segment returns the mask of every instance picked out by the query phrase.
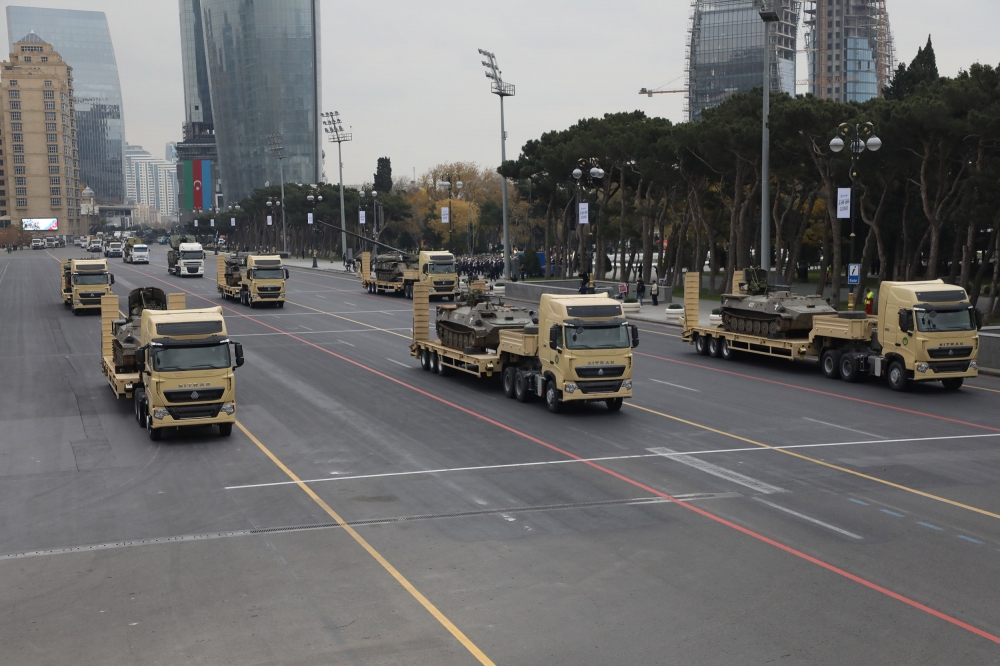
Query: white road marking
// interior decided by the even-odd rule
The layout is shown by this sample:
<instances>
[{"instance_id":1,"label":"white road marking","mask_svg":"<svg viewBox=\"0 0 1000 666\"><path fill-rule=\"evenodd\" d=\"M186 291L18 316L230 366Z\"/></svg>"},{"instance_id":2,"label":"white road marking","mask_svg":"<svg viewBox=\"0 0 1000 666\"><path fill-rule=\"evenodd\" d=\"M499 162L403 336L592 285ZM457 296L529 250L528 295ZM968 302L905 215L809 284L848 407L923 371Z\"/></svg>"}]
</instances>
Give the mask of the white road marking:
<instances>
[{"instance_id":1,"label":"white road marking","mask_svg":"<svg viewBox=\"0 0 1000 666\"><path fill-rule=\"evenodd\" d=\"M233 334L233 337L243 338L248 337L274 336L291 335L306 335L329 334L358 333L371 333L373 329L368 328L366 329L358 329L310 331L297 331L247 334ZM410 331L410 328L389 328L380 330L397 331Z\"/></svg>"},{"instance_id":2,"label":"white road marking","mask_svg":"<svg viewBox=\"0 0 1000 666\"><path fill-rule=\"evenodd\" d=\"M679 385L660 380L654 379L650 379L650 381L657 383L666 385L677 388L694 392L700 392L699 390Z\"/></svg>"},{"instance_id":3,"label":"white road marking","mask_svg":"<svg viewBox=\"0 0 1000 666\"><path fill-rule=\"evenodd\" d=\"M338 340L335 342L342 344L349 345L347 346L355 347L355 345L342 340Z\"/></svg>"},{"instance_id":4,"label":"white road marking","mask_svg":"<svg viewBox=\"0 0 1000 666\"><path fill-rule=\"evenodd\" d=\"M803 417L805 420L836 428L858 433L877 438L883 439L885 438L875 434L858 430L844 426L806 417Z\"/></svg>"},{"instance_id":5,"label":"white road marking","mask_svg":"<svg viewBox=\"0 0 1000 666\"><path fill-rule=\"evenodd\" d=\"M302 325L299 326L307 331L312 331L314 330Z\"/></svg>"},{"instance_id":6,"label":"white road marking","mask_svg":"<svg viewBox=\"0 0 1000 666\"><path fill-rule=\"evenodd\" d=\"M345 301L344 303L349 306L354 307L356 307L356 305Z\"/></svg>"},{"instance_id":7,"label":"white road marking","mask_svg":"<svg viewBox=\"0 0 1000 666\"><path fill-rule=\"evenodd\" d=\"M409 368L413 367L408 364L400 362L391 358L386 357L386 361L387 360L393 363L409 369Z\"/></svg>"},{"instance_id":8,"label":"white road marking","mask_svg":"<svg viewBox=\"0 0 1000 666\"><path fill-rule=\"evenodd\" d=\"M705 461L662 447L646 449L653 453L661 455L667 454L676 461L717 477L743 486L764 494L772 494L788 492L787 490L768 484L764 482Z\"/></svg>"},{"instance_id":9,"label":"white road marking","mask_svg":"<svg viewBox=\"0 0 1000 666\"><path fill-rule=\"evenodd\" d=\"M815 524L836 532L857 540L863 540L862 536L855 534L843 529L824 522L801 513L773 503L762 499L758 497L754 497L753 499L766 505Z\"/></svg>"},{"instance_id":10,"label":"white road marking","mask_svg":"<svg viewBox=\"0 0 1000 666\"><path fill-rule=\"evenodd\" d=\"M332 479L328 478L306 479L301 483L313 483L325 481L341 481L453 472L481 471L499 469L565 464L581 462L602 462L660 457L690 456L710 454L719 454L806 448L877 444L899 443L1000 437L1000 433L990 434L947 436L890 440L879 440L776 446L769 448L756 446L752 447L708 450L673 453L654 453L599 457L576 460L572 459L450 468L344 476ZM267 487L296 484L296 481L282 481L278 482L227 486L225 490Z\"/></svg>"}]
</instances>

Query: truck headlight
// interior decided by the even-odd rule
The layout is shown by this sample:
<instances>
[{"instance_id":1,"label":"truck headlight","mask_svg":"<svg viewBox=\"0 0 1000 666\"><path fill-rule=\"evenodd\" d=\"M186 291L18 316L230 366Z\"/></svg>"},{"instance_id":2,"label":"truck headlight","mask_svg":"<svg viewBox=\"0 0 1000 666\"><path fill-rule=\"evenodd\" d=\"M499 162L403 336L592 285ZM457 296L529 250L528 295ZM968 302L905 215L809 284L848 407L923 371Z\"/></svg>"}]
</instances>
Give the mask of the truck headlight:
<instances>
[{"instance_id":1,"label":"truck headlight","mask_svg":"<svg viewBox=\"0 0 1000 666\"><path fill-rule=\"evenodd\" d=\"M160 420L166 417L168 413L167 409L163 408L154 408L152 414L154 419Z\"/></svg>"},{"instance_id":2,"label":"truck headlight","mask_svg":"<svg viewBox=\"0 0 1000 666\"><path fill-rule=\"evenodd\" d=\"M929 365L926 363L918 363L915 367L916 371L921 373L925 372L929 369Z\"/></svg>"},{"instance_id":3,"label":"truck headlight","mask_svg":"<svg viewBox=\"0 0 1000 666\"><path fill-rule=\"evenodd\" d=\"M969 368L972 370L978 370L978 366L977 362L974 360L970 362Z\"/></svg>"},{"instance_id":4,"label":"truck headlight","mask_svg":"<svg viewBox=\"0 0 1000 666\"><path fill-rule=\"evenodd\" d=\"M222 412L228 415L231 415L235 413L235 403L224 403L221 408L221 412Z\"/></svg>"},{"instance_id":5,"label":"truck headlight","mask_svg":"<svg viewBox=\"0 0 1000 666\"><path fill-rule=\"evenodd\" d=\"M74 299L73 302L74 305L81 305L82 303L80 300Z\"/></svg>"},{"instance_id":6,"label":"truck headlight","mask_svg":"<svg viewBox=\"0 0 1000 666\"><path fill-rule=\"evenodd\" d=\"M632 388L632 381L630 380L624 380L622 384L622 388L626 390L631 390Z\"/></svg>"},{"instance_id":7,"label":"truck headlight","mask_svg":"<svg viewBox=\"0 0 1000 666\"><path fill-rule=\"evenodd\" d=\"M577 391L579 387L576 383L571 382L567 382L564 386L564 391L571 394Z\"/></svg>"}]
</instances>

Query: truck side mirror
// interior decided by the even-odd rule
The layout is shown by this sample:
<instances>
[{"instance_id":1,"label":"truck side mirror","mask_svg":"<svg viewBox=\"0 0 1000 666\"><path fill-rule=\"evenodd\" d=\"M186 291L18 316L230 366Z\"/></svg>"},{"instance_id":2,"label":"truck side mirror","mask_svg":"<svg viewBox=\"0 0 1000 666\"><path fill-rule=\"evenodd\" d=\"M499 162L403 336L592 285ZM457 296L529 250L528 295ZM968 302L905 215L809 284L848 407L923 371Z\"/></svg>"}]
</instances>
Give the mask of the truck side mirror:
<instances>
[{"instance_id":1,"label":"truck side mirror","mask_svg":"<svg viewBox=\"0 0 1000 666\"><path fill-rule=\"evenodd\" d=\"M139 372L143 372L145 370L146 358L146 347L139 347L135 352L135 363Z\"/></svg>"},{"instance_id":2,"label":"truck side mirror","mask_svg":"<svg viewBox=\"0 0 1000 666\"><path fill-rule=\"evenodd\" d=\"M245 361L243 349L242 344L238 342L233 343L234 348L234 352L236 365L235 365L234 369L243 366Z\"/></svg>"},{"instance_id":3,"label":"truck side mirror","mask_svg":"<svg viewBox=\"0 0 1000 666\"><path fill-rule=\"evenodd\" d=\"M115 279L114 274L110 274L110 284L114 284L115 283Z\"/></svg>"},{"instance_id":4,"label":"truck side mirror","mask_svg":"<svg viewBox=\"0 0 1000 666\"><path fill-rule=\"evenodd\" d=\"M909 310L900 310L898 323L900 330L908 333L912 332L913 325L912 322L912 312Z\"/></svg>"},{"instance_id":5,"label":"truck side mirror","mask_svg":"<svg viewBox=\"0 0 1000 666\"><path fill-rule=\"evenodd\" d=\"M977 309L973 309L976 328L979 331L983 326L983 313Z\"/></svg>"},{"instance_id":6,"label":"truck side mirror","mask_svg":"<svg viewBox=\"0 0 1000 666\"><path fill-rule=\"evenodd\" d=\"M290 274L288 269L286 267L284 270L283 268L284 273L284 277L285 279L289 279L290 278Z\"/></svg>"},{"instance_id":7,"label":"truck side mirror","mask_svg":"<svg viewBox=\"0 0 1000 666\"><path fill-rule=\"evenodd\" d=\"M637 325L632 324L634 325L630 325L631 333L631 347L634 348L638 347L639 343L639 331Z\"/></svg>"},{"instance_id":8,"label":"truck side mirror","mask_svg":"<svg viewBox=\"0 0 1000 666\"><path fill-rule=\"evenodd\" d=\"M557 349L560 335L560 327L557 325L551 325L549 332L549 345L551 349Z\"/></svg>"}]
</instances>

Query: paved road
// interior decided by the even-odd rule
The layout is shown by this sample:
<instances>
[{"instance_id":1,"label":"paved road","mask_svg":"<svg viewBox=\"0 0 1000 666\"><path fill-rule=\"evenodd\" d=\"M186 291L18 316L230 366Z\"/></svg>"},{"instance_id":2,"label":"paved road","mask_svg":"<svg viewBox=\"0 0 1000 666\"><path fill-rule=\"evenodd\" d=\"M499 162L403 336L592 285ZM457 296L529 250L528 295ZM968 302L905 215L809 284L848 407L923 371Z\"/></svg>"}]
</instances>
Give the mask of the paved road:
<instances>
[{"instance_id":1,"label":"paved road","mask_svg":"<svg viewBox=\"0 0 1000 666\"><path fill-rule=\"evenodd\" d=\"M112 259L117 294L142 285L187 292L188 307L223 305L232 337L243 342L248 362L238 372L238 429L227 439L207 429L151 443L132 418L130 404L115 399L99 370L99 318L69 315L58 300L58 256L76 256L76 248L0 256L0 562L0 662L7 664L633 664L1000 663L1000 619L995 582L1000 576L1000 381L982 377L955 394L929 384L898 395L879 383L848 385L827 380L812 366L750 359L734 363L695 355L670 328L645 323L636 361L635 398L617 415L598 405L551 416L541 405L506 401L495 382L429 375L408 355L409 301L363 293L352 277L294 269L285 309L253 310L218 299L213 280L167 277L162 249L155 245L151 266L129 266Z\"/></svg>"}]
</instances>

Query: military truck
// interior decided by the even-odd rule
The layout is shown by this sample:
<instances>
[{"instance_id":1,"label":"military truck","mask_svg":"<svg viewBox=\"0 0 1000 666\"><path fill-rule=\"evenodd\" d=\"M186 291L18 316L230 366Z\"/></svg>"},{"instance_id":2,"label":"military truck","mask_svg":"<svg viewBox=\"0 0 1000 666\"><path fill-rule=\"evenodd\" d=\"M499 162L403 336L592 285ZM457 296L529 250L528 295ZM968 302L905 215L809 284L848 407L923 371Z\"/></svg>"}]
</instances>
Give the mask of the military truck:
<instances>
[{"instance_id":1,"label":"military truck","mask_svg":"<svg viewBox=\"0 0 1000 666\"><path fill-rule=\"evenodd\" d=\"M229 339L221 307L185 310L184 294L171 294L166 298L168 309L162 309L162 291L144 288L130 293L128 318L121 318L118 296L109 295L102 298L102 370L116 396L132 400L135 419L153 441L160 440L165 429L217 425L221 435L229 437L236 419L235 382L234 369L244 364L242 345ZM118 356L115 351L116 340L122 346Z\"/></svg>"},{"instance_id":2,"label":"military truck","mask_svg":"<svg viewBox=\"0 0 1000 666\"><path fill-rule=\"evenodd\" d=\"M459 282L453 254L442 251L421 251L416 254L408 254L397 251L386 255L382 255L373 258L371 253L365 252L361 254L361 270L362 286L370 293L376 294L387 293L400 294L407 298L413 299L413 286L417 283L428 284L430 297L454 301L459 290Z\"/></svg>"},{"instance_id":3,"label":"military truck","mask_svg":"<svg viewBox=\"0 0 1000 666\"><path fill-rule=\"evenodd\" d=\"M224 299L238 300L241 304L253 307L265 304L272 304L280 308L284 307L286 295L286 280L289 276L288 271L283 267L280 255L266 255L237 253L221 254L217 256L217 275L218 291Z\"/></svg>"},{"instance_id":4,"label":"military truck","mask_svg":"<svg viewBox=\"0 0 1000 666\"><path fill-rule=\"evenodd\" d=\"M74 315L78 315L81 311L92 310L101 310L101 297L112 292L110 285L114 284L114 275L109 272L107 259L60 259L61 275L61 298L65 306L70 307Z\"/></svg>"},{"instance_id":5,"label":"military truck","mask_svg":"<svg viewBox=\"0 0 1000 666\"><path fill-rule=\"evenodd\" d=\"M133 236L127 239L124 244L122 257L124 262L133 264L140 263L149 263L149 249L142 239Z\"/></svg>"},{"instance_id":6,"label":"military truck","mask_svg":"<svg viewBox=\"0 0 1000 666\"><path fill-rule=\"evenodd\" d=\"M905 282L883 282L879 289L878 314L872 316L852 311L812 316L806 334L798 337L772 338L766 332L752 333L727 330L725 325L701 327L698 318L701 274L689 273L685 276L684 321L683 340L692 344L698 354L731 359L742 353L817 362L826 377L856 383L869 378L884 378L892 389L902 391L912 382L940 381L946 389L955 390L961 387L965 379L978 376L977 356L979 347L978 329L982 326L980 314L969 302L965 290L940 280Z\"/></svg>"},{"instance_id":7,"label":"military truck","mask_svg":"<svg viewBox=\"0 0 1000 666\"><path fill-rule=\"evenodd\" d=\"M178 276L191 276L204 277L204 262L205 254L201 244L196 242L194 238L183 235L175 235L170 237L170 249L167 254L167 267L168 273Z\"/></svg>"},{"instance_id":8,"label":"military truck","mask_svg":"<svg viewBox=\"0 0 1000 666\"><path fill-rule=\"evenodd\" d=\"M414 286L413 340L410 346L411 355L419 359L422 369L443 375L460 372L479 377L492 377L494 373L500 373L505 396L524 402L543 397L549 412L559 412L567 402L604 402L611 411L620 411L624 399L632 397L632 348L638 347L638 328L624 318L621 304L604 294L561 296L543 294L537 311L530 311L531 322L519 328L500 328L496 348L474 349L456 349L438 340L430 341L428 300L430 287L421 281Z\"/></svg>"}]
</instances>

